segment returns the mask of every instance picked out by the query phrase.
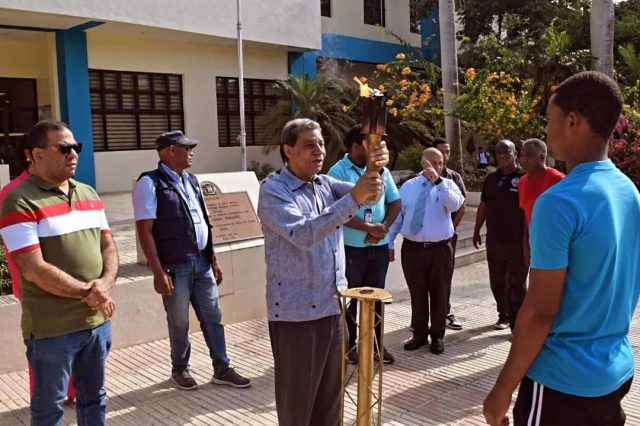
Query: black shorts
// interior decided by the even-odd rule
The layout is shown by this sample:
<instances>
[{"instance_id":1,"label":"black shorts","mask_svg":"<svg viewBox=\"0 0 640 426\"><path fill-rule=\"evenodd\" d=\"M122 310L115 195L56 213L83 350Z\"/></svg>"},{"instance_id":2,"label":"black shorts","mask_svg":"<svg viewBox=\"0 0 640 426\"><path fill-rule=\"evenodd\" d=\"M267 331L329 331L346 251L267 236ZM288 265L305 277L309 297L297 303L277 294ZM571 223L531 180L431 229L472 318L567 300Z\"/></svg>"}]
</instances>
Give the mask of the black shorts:
<instances>
[{"instance_id":1,"label":"black shorts","mask_svg":"<svg viewBox=\"0 0 640 426\"><path fill-rule=\"evenodd\" d=\"M621 400L629 392L633 377L612 393L599 397L581 397L556 391L525 377L520 384L519 393L513 411L514 422L515 426L569 426L573 425L586 426L613 426L624 425L626 416L620 404Z\"/></svg>"}]
</instances>

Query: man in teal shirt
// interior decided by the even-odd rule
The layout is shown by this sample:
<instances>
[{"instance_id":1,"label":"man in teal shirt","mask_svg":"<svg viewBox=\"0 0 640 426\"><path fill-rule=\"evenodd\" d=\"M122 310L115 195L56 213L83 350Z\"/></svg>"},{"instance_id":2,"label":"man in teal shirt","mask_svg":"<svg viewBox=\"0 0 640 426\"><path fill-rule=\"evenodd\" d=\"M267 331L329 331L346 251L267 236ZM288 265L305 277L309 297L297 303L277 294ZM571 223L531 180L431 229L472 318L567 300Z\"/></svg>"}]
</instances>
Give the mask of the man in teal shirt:
<instances>
[{"instance_id":1,"label":"man in teal shirt","mask_svg":"<svg viewBox=\"0 0 640 426\"><path fill-rule=\"evenodd\" d=\"M622 96L615 82L599 72L582 72L571 77L558 86L547 105L547 143L555 157L566 162L568 173L566 178L550 188L536 200L530 225L531 267L529 289L517 319L510 353L494 387L484 402L484 414L490 426L505 424L512 393L520 382L517 401L513 410L515 424L556 425L623 425L626 419L620 403L629 390L634 372L634 356L628 337L629 326L640 294L640 197L634 185L607 157L609 139L622 109Z\"/></svg>"},{"instance_id":2,"label":"man in teal shirt","mask_svg":"<svg viewBox=\"0 0 640 426\"><path fill-rule=\"evenodd\" d=\"M384 168L382 175L385 187L385 193L375 205L361 207L353 218L345 223L343 230L346 262L346 276L349 288L353 288L366 286L384 288L389 262L389 254L387 233L389 228L401 210L400 194L388 169ZM359 125L353 127L348 133L344 142L348 152L328 172L329 176L344 181L354 183L364 174L367 156L363 143L364 139ZM358 358L355 348L357 333L355 321L357 310L357 303L353 300L348 307L347 321L349 350L348 355L349 362L356 363ZM395 361L393 355L385 349L382 362L390 364ZM377 340L380 341L380 325L376 329ZM381 306L376 306L378 314Z\"/></svg>"}]
</instances>

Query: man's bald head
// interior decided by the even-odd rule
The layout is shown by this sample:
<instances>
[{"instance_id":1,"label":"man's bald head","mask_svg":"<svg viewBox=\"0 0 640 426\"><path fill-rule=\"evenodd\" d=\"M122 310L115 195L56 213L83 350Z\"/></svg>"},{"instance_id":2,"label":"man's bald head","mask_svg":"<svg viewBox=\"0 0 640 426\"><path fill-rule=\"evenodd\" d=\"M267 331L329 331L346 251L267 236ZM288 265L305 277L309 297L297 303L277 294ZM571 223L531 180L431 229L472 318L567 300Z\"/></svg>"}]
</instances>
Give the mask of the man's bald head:
<instances>
[{"instance_id":1,"label":"man's bald head","mask_svg":"<svg viewBox=\"0 0 640 426\"><path fill-rule=\"evenodd\" d=\"M514 143L508 140L500 140L496 145L496 158L498 166L502 173L510 173L513 169L517 168L516 157L517 153L516 148Z\"/></svg>"},{"instance_id":2,"label":"man's bald head","mask_svg":"<svg viewBox=\"0 0 640 426\"><path fill-rule=\"evenodd\" d=\"M422 162L423 170L427 170L425 169L433 167L440 176L444 168L444 161L442 153L437 149L432 147L424 150L422 156Z\"/></svg>"},{"instance_id":3,"label":"man's bald head","mask_svg":"<svg viewBox=\"0 0 640 426\"><path fill-rule=\"evenodd\" d=\"M516 148L514 143L508 140L501 140L497 142L496 147L496 151L501 150L509 150L515 152Z\"/></svg>"}]
</instances>

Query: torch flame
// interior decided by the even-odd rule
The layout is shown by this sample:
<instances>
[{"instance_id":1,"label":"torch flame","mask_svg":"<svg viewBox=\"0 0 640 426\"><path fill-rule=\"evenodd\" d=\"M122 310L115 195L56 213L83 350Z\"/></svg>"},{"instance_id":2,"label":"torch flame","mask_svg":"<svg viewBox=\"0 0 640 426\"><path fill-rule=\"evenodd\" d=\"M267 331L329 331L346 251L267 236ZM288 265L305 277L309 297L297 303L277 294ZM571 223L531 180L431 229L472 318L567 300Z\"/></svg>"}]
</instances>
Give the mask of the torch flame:
<instances>
[{"instance_id":1,"label":"torch flame","mask_svg":"<svg viewBox=\"0 0 640 426\"><path fill-rule=\"evenodd\" d=\"M363 97L369 97L372 95L372 91L370 87L365 83L362 82L358 77L354 76L353 79L356 83L358 83L360 90L360 96Z\"/></svg>"}]
</instances>

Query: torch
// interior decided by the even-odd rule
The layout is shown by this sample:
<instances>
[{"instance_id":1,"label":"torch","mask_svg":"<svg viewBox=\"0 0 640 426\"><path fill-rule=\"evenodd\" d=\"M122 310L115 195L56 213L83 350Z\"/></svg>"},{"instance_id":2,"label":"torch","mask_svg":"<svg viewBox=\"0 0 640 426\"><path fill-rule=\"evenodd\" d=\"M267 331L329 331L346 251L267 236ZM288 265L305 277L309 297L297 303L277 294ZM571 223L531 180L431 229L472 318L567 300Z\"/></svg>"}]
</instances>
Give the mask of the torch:
<instances>
[{"instance_id":1,"label":"torch","mask_svg":"<svg viewBox=\"0 0 640 426\"><path fill-rule=\"evenodd\" d=\"M385 95L380 90L369 88L367 84L354 76L354 80L360 85L360 95L363 99L363 108L362 115L361 130L365 140L364 147L368 155L366 169L378 171L371 157L371 153L374 147L382 138L386 133L387 108L385 104Z\"/></svg>"}]
</instances>

